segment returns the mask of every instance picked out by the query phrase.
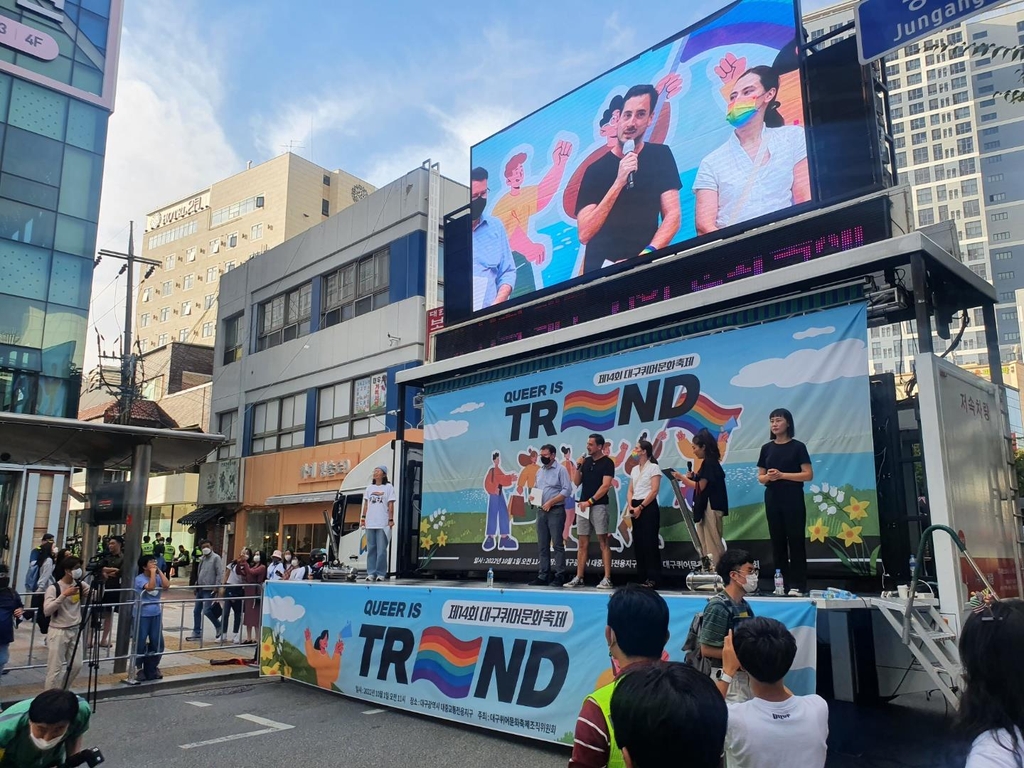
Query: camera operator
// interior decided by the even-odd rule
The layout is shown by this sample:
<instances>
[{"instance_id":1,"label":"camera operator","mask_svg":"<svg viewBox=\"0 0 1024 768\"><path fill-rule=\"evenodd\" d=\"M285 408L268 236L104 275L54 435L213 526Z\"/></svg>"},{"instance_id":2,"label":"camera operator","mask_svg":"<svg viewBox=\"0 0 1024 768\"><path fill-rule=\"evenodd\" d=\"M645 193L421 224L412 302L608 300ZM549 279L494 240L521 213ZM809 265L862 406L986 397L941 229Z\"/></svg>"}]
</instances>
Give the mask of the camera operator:
<instances>
[{"instance_id":1,"label":"camera operator","mask_svg":"<svg viewBox=\"0 0 1024 768\"><path fill-rule=\"evenodd\" d=\"M62 687L65 663L70 667L71 671L67 678L69 686L73 684L82 664L81 652L75 648L82 617L82 602L91 590L82 581L84 574L80 557L68 556L62 562L63 574L61 579L48 587L44 596L43 613L51 619L48 637L48 662L45 688L50 689Z\"/></svg>"},{"instance_id":2,"label":"camera operator","mask_svg":"<svg viewBox=\"0 0 1024 768\"><path fill-rule=\"evenodd\" d=\"M0 717L0 768L49 768L62 765L68 757L80 751L83 734L88 730L91 710L88 704L71 692L57 689L45 691L34 698L21 701L4 710Z\"/></svg>"},{"instance_id":3,"label":"camera operator","mask_svg":"<svg viewBox=\"0 0 1024 768\"><path fill-rule=\"evenodd\" d=\"M96 578L102 577L105 587L102 598L102 605L96 608L103 616L103 624L100 648L111 648L111 636L113 621L113 613L117 611L117 604L126 601L121 592L123 567L124 563L123 552L124 540L122 536L112 536L108 539L106 552L100 555L99 562L100 570Z\"/></svg>"}]
</instances>

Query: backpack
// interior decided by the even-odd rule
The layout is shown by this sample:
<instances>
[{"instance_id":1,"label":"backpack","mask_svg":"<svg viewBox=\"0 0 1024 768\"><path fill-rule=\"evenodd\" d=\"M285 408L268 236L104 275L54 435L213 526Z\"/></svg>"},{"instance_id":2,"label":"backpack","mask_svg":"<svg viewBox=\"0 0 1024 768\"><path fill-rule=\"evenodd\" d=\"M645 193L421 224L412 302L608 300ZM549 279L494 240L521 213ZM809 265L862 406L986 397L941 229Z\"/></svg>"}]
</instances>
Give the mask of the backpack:
<instances>
[{"instance_id":1,"label":"backpack","mask_svg":"<svg viewBox=\"0 0 1024 768\"><path fill-rule=\"evenodd\" d=\"M24 585L27 592L32 593L37 591L40 567L39 566L39 561L37 558L30 566L26 574Z\"/></svg>"},{"instance_id":2,"label":"backpack","mask_svg":"<svg viewBox=\"0 0 1024 768\"><path fill-rule=\"evenodd\" d=\"M699 639L704 617L704 611L695 615L688 630L682 649L684 653L684 662L703 674L710 676L714 668L712 660L702 655ZM717 595L709 599L709 603L720 596Z\"/></svg>"}]
</instances>

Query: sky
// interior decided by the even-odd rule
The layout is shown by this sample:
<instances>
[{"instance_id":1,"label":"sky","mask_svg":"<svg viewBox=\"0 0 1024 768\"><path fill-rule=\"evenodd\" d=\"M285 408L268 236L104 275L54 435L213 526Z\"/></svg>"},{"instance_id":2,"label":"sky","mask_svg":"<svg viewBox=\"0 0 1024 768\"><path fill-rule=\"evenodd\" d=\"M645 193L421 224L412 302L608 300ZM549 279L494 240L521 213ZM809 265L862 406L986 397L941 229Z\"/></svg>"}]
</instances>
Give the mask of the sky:
<instances>
[{"instance_id":1,"label":"sky","mask_svg":"<svg viewBox=\"0 0 1024 768\"><path fill-rule=\"evenodd\" d=\"M728 4L728 0L649 0L639 13L628 5L567 0L551 4L520 0L492 3L449 0L440 4L395 0L367 4L329 0L126 0L115 110L110 122L98 236L98 248L126 250L129 220L137 222L136 251L141 251L145 214L254 164L270 159L289 149L329 169L341 168L380 187L430 159L440 163L442 174L464 183L468 180L470 146L607 70ZM86 370L97 364L97 338L105 354L118 351L124 322L125 278L116 276L120 264L107 259L95 270ZM832 4L823 0L803 0L804 13Z\"/></svg>"}]
</instances>

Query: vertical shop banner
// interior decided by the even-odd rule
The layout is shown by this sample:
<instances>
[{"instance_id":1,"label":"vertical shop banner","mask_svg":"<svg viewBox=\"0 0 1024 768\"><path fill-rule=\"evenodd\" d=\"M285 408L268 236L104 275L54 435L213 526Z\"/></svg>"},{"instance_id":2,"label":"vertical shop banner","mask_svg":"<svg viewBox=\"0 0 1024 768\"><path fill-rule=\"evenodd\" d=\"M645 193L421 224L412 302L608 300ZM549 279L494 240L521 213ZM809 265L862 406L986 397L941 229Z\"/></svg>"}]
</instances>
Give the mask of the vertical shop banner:
<instances>
[{"instance_id":1,"label":"vertical shop banner","mask_svg":"<svg viewBox=\"0 0 1024 768\"><path fill-rule=\"evenodd\" d=\"M273 581L266 583L260 661L262 675L278 675L339 693L419 713L542 740L572 744L575 718L586 695L613 679L604 635L608 594L519 589L513 590L386 585L374 586ZM816 641L816 609L809 600L751 599L755 614L781 620L795 635L799 651L786 683L796 694L809 694L815 691ZM670 608L670 637L664 659L682 662L681 648L694 615L705 607L706 597L665 596Z\"/></svg>"},{"instance_id":2,"label":"vertical shop banner","mask_svg":"<svg viewBox=\"0 0 1024 768\"><path fill-rule=\"evenodd\" d=\"M783 407L793 413L797 438L808 445L815 480L805 484L808 550L811 577L873 575L878 564L879 532L869 397L866 307L853 304L744 328L620 352L606 357L587 357L586 350L555 360L546 369L458 389L428 389L424 403L425 431L420 567L438 570L533 570L537 567L536 510L529 499L536 482L540 447L550 442L571 474L591 432L602 434L616 473L611 495L613 569L625 573L634 567L631 520L625 515L630 472L637 462L635 447L640 439L651 440L660 466L685 472L688 464L700 467L690 445L694 435L704 427L717 439L726 473L730 510L723 524L726 544L747 549L761 560L770 561L769 535L756 463L769 434L769 413ZM668 480L663 478L659 496L663 565L668 572L683 573L697 566L697 554ZM567 560L572 567L577 556L572 502L567 505Z\"/></svg>"}]
</instances>

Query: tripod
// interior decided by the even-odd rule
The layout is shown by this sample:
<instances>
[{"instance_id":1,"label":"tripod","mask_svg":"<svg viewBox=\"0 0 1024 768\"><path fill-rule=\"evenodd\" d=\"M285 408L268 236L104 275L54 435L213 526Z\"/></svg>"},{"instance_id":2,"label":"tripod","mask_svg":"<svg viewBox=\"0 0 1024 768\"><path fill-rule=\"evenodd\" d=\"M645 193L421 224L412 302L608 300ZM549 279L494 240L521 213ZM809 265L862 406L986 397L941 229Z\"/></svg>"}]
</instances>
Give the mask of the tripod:
<instances>
[{"instance_id":1,"label":"tripod","mask_svg":"<svg viewBox=\"0 0 1024 768\"><path fill-rule=\"evenodd\" d=\"M62 687L66 690L70 689L72 671L74 667L73 660L76 658L83 634L88 630L87 648L86 649L87 657L84 661L87 665L88 675L85 699L95 713L97 700L100 657L100 643L103 621L103 612L95 609L97 605L102 606L105 589L105 579L99 572L94 576L93 587L83 595L82 582L77 583L82 608L79 626L72 648L71 659L66 670Z\"/></svg>"}]
</instances>

